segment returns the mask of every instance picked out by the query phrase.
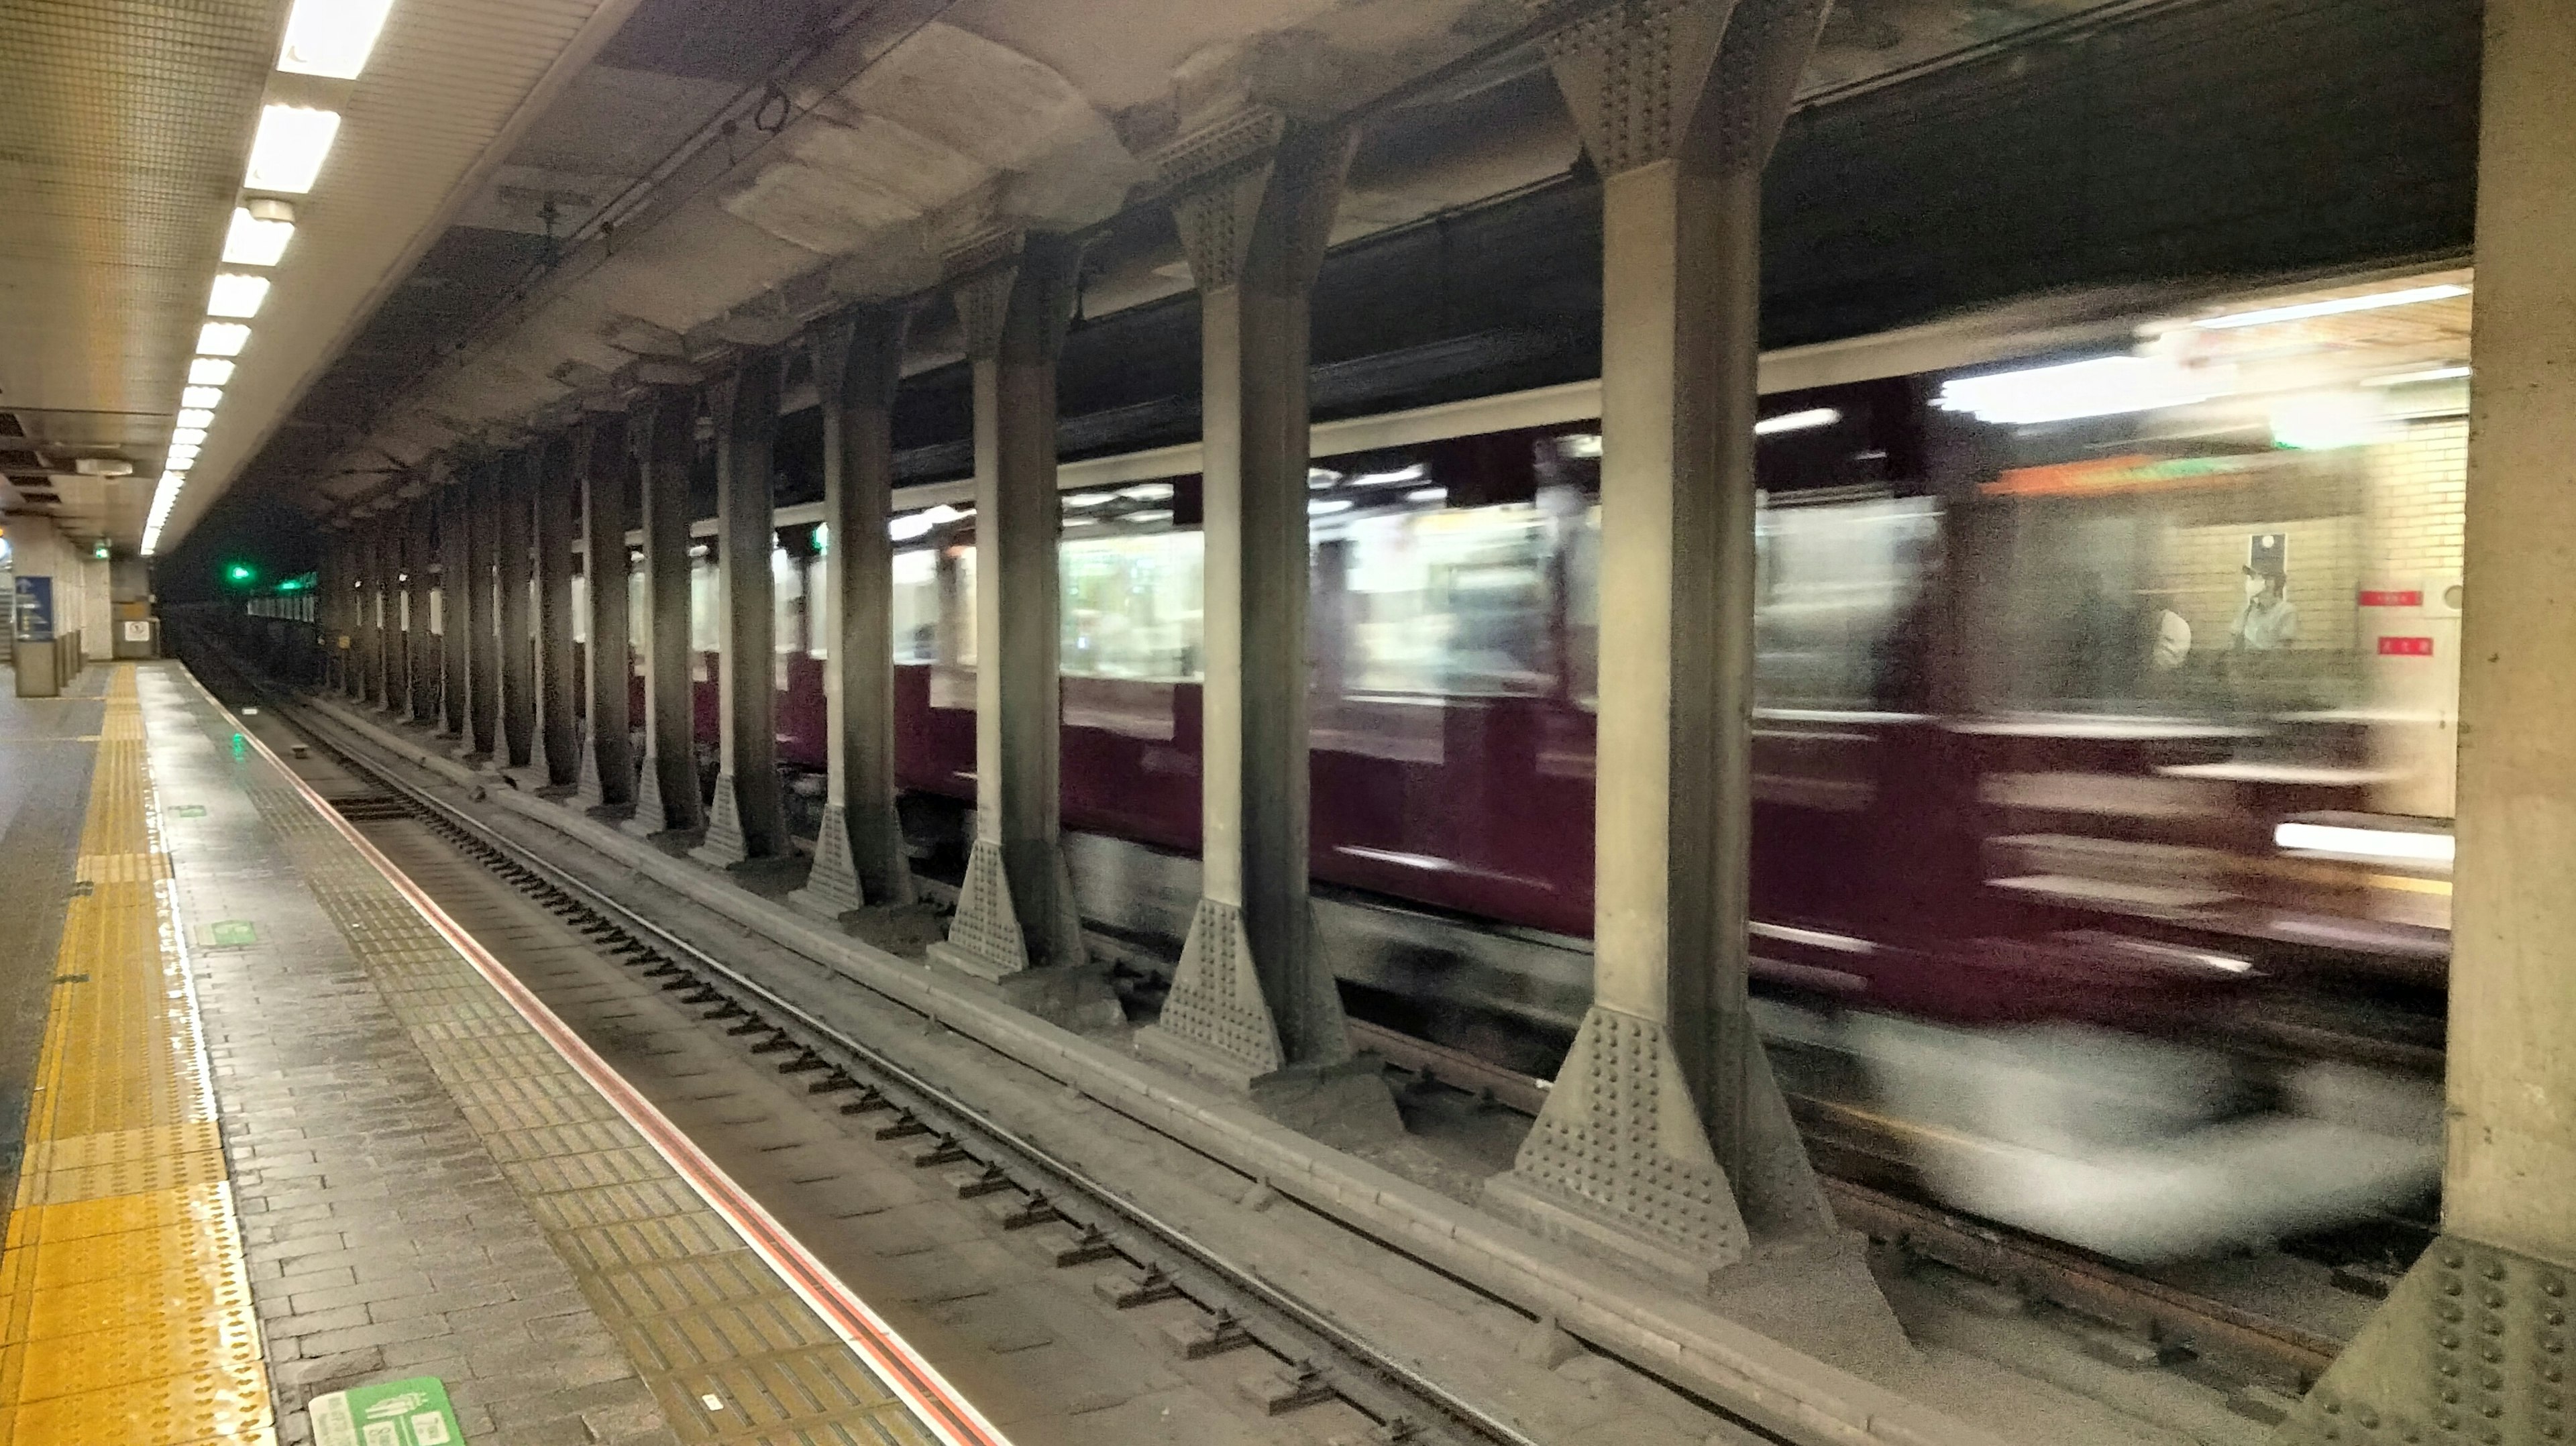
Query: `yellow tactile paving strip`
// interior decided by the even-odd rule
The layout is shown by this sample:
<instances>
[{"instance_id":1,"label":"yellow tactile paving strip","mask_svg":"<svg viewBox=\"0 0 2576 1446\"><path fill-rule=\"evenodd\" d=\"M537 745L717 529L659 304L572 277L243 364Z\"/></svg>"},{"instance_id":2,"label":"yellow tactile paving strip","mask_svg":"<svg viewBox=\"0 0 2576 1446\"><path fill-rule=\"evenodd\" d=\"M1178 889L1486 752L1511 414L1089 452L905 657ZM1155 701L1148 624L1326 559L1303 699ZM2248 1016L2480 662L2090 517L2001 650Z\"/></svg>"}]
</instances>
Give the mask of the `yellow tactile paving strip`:
<instances>
[{"instance_id":1,"label":"yellow tactile paving strip","mask_svg":"<svg viewBox=\"0 0 2576 1446\"><path fill-rule=\"evenodd\" d=\"M29 1113L26 1154L0 1260L0 1446L176 1446L274 1441L271 1400L167 868L153 820L134 667L120 665L108 689L103 726Z\"/></svg>"}]
</instances>

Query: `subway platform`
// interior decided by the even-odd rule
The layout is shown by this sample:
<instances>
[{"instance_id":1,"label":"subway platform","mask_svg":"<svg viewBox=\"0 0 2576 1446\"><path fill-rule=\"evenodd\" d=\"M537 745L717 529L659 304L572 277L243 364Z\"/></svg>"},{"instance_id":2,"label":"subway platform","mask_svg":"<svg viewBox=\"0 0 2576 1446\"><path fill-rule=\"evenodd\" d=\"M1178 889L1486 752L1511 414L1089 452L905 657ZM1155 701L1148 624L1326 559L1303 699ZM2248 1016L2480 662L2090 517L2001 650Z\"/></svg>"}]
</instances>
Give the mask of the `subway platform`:
<instances>
[{"instance_id":1,"label":"subway platform","mask_svg":"<svg viewBox=\"0 0 2576 1446\"><path fill-rule=\"evenodd\" d=\"M0 1446L310 1441L357 1446L447 1446L460 1442L992 1442L1003 1435L841 1281L174 663L95 669L77 698L0 701L0 864L11 876L0 960L0 1022L39 1044L5 1055L6 1138L18 1149L0 1283Z\"/></svg>"}]
</instances>

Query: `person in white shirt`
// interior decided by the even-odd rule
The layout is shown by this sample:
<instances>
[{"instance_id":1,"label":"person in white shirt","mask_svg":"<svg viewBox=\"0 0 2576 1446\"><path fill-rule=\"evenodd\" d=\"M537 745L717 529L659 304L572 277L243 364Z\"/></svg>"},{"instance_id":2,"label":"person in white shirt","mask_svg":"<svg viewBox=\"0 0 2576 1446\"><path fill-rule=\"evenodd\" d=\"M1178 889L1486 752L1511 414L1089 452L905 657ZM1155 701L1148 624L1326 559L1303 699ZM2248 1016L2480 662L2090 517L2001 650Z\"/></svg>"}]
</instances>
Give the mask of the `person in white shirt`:
<instances>
[{"instance_id":1,"label":"person in white shirt","mask_svg":"<svg viewBox=\"0 0 2576 1446\"><path fill-rule=\"evenodd\" d=\"M2247 571L2254 588L2238 612L2231 628L2235 648L2241 651L2271 651L2289 648L2298 638L2298 615L2296 607L2286 597L2286 577L2281 573Z\"/></svg>"}]
</instances>

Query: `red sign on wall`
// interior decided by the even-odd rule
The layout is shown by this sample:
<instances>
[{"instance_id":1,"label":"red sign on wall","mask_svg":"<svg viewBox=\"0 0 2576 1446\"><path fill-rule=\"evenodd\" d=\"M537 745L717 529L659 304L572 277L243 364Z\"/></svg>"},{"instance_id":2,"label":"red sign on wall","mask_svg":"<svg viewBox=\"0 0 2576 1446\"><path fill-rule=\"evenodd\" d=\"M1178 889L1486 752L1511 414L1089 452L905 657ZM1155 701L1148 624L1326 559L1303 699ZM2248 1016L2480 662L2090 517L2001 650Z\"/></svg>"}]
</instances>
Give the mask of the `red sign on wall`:
<instances>
[{"instance_id":1,"label":"red sign on wall","mask_svg":"<svg viewBox=\"0 0 2576 1446\"><path fill-rule=\"evenodd\" d=\"M2427 657L2434 656L2434 640L2430 637L2382 636L2377 641L2377 650L2380 655Z\"/></svg>"},{"instance_id":2,"label":"red sign on wall","mask_svg":"<svg viewBox=\"0 0 2576 1446\"><path fill-rule=\"evenodd\" d=\"M2359 594L2359 605L2365 607L2417 607L2422 605L2423 595L2420 590L2362 590Z\"/></svg>"}]
</instances>

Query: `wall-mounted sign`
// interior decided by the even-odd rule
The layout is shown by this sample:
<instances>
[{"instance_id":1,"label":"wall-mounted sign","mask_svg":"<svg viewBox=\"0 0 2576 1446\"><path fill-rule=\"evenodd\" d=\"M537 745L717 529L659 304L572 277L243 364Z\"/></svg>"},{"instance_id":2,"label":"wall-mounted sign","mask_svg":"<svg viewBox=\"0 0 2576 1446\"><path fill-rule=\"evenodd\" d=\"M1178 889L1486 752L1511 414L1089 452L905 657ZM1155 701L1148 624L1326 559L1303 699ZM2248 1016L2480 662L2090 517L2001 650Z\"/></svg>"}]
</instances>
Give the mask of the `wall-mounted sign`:
<instances>
[{"instance_id":1,"label":"wall-mounted sign","mask_svg":"<svg viewBox=\"0 0 2576 1446\"><path fill-rule=\"evenodd\" d=\"M124 642L136 644L148 644L151 640L152 624L147 620L129 620L122 623L122 636Z\"/></svg>"},{"instance_id":2,"label":"wall-mounted sign","mask_svg":"<svg viewBox=\"0 0 2576 1446\"><path fill-rule=\"evenodd\" d=\"M15 637L17 641L39 643L54 641L53 590L51 577L22 576L15 579Z\"/></svg>"},{"instance_id":3,"label":"wall-mounted sign","mask_svg":"<svg viewBox=\"0 0 2576 1446\"><path fill-rule=\"evenodd\" d=\"M2377 652L2384 656L2432 657L2434 653L2434 639L2427 636L2382 636L2377 641Z\"/></svg>"},{"instance_id":4,"label":"wall-mounted sign","mask_svg":"<svg viewBox=\"0 0 2576 1446\"><path fill-rule=\"evenodd\" d=\"M2364 589L2358 593L2358 605L2364 607L2420 607L2423 602L2423 594L2419 589L2385 590Z\"/></svg>"}]
</instances>

